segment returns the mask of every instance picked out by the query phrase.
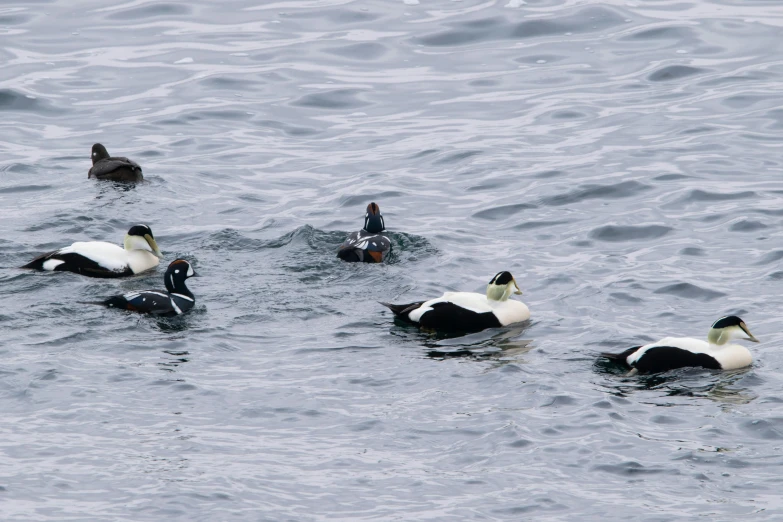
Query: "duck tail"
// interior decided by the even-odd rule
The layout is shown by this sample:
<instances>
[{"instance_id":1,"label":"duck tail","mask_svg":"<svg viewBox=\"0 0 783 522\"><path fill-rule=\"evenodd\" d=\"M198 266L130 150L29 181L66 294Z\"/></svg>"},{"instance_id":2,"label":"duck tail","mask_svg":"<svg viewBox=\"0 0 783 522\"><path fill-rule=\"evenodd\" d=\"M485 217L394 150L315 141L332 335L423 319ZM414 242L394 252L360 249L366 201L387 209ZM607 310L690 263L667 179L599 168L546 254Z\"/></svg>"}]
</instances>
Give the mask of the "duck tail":
<instances>
[{"instance_id":1,"label":"duck tail","mask_svg":"<svg viewBox=\"0 0 783 522\"><path fill-rule=\"evenodd\" d=\"M359 262L363 261L362 252L359 250L352 248L342 248L337 251L337 256L344 261L349 262Z\"/></svg>"},{"instance_id":2,"label":"duck tail","mask_svg":"<svg viewBox=\"0 0 783 522\"><path fill-rule=\"evenodd\" d=\"M43 270L43 264L51 254L51 251L40 255L24 265L18 268L24 269Z\"/></svg>"},{"instance_id":3,"label":"duck tail","mask_svg":"<svg viewBox=\"0 0 783 522\"><path fill-rule=\"evenodd\" d=\"M123 295L119 295L98 301L79 301L80 304L96 305L101 306L111 307L125 309L127 308L127 301Z\"/></svg>"},{"instance_id":4,"label":"duck tail","mask_svg":"<svg viewBox=\"0 0 783 522\"><path fill-rule=\"evenodd\" d=\"M416 324L409 318L409 313L418 308L426 301L420 301L416 302L407 304L395 304L380 302L379 303L388 308L392 311L395 316L401 320L405 321L409 323Z\"/></svg>"},{"instance_id":5,"label":"duck tail","mask_svg":"<svg viewBox=\"0 0 783 522\"><path fill-rule=\"evenodd\" d=\"M397 316L400 315L412 305L406 304L400 305L383 302L378 303L388 308Z\"/></svg>"},{"instance_id":6,"label":"duck tail","mask_svg":"<svg viewBox=\"0 0 783 522\"><path fill-rule=\"evenodd\" d=\"M627 358L641 347L641 345L632 347L620 353L601 352L598 356L617 363L627 365Z\"/></svg>"}]
</instances>

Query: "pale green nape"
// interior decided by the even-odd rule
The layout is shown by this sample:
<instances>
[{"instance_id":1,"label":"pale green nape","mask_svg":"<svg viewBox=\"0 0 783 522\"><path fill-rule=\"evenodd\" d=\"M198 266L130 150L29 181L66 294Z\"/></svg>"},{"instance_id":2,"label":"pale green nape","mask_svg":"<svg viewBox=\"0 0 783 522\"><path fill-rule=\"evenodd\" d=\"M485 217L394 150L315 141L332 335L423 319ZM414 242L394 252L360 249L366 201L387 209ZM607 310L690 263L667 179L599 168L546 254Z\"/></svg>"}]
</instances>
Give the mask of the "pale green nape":
<instances>
[{"instance_id":1,"label":"pale green nape","mask_svg":"<svg viewBox=\"0 0 783 522\"><path fill-rule=\"evenodd\" d=\"M487 290L486 295L488 300L500 301L504 301L508 300L513 291L512 289L515 287L515 283L513 279L508 284L504 285L496 285L491 283L487 286Z\"/></svg>"},{"instance_id":2,"label":"pale green nape","mask_svg":"<svg viewBox=\"0 0 783 522\"><path fill-rule=\"evenodd\" d=\"M152 246L147 238L134 235L126 234L124 240L124 248L129 251L136 250L145 250L154 253L155 248Z\"/></svg>"},{"instance_id":3,"label":"pale green nape","mask_svg":"<svg viewBox=\"0 0 783 522\"><path fill-rule=\"evenodd\" d=\"M151 250L151 249L146 239L139 236L129 235L131 234L126 234L124 240L124 248L129 251L136 250Z\"/></svg>"},{"instance_id":4,"label":"pale green nape","mask_svg":"<svg viewBox=\"0 0 783 522\"><path fill-rule=\"evenodd\" d=\"M708 343L716 345L723 345L727 343L735 337L736 331L734 330L740 330L742 329L736 326L730 326L732 327L720 328L711 328L708 334Z\"/></svg>"}]
</instances>

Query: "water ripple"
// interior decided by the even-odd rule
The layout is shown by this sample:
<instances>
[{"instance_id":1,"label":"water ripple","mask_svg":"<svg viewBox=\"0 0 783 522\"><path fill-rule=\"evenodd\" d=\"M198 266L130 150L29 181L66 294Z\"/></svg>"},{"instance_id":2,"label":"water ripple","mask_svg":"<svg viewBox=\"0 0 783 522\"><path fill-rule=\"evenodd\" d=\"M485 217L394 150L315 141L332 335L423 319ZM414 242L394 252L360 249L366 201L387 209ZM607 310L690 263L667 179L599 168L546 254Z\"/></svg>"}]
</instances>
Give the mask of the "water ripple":
<instances>
[{"instance_id":1,"label":"water ripple","mask_svg":"<svg viewBox=\"0 0 783 522\"><path fill-rule=\"evenodd\" d=\"M2 441L4 520L77 520L255 520L376 519L631 519L668 520L710 514L716 519L779 519L781 363L777 310L781 309L779 146L783 119L778 95L783 69L778 54L783 8L764 0L613 2L463 0L459 2L320 0L221 3L139 0L83 4L51 0L0 7L3 73L0 82L0 283ZM499 270L512 270L534 315L529 323L467 336L438 336L396 324L377 301L403 302L455 291L481 291ZM704 337L715 318L740 313L763 343L751 346L755 366L738 372L680 371L639 378L597 360L594 352L621 349L669 336ZM91 280L71 274L37 274L15 268L41 252L86 239L120 242L130 223L148 222L165 254L160 268L119 281ZM164 265L178 255L191 259L202 277L190 281L198 304L186 317L158 320L75 303L161 285ZM394 247L388 264L377 266L342 264L334 252L347 233L361 227L369 200L381 205ZM132 186L87 180L90 146L96 141L143 164L146 182ZM630 480L642 486L643 495L626 494Z\"/></svg>"}]
</instances>

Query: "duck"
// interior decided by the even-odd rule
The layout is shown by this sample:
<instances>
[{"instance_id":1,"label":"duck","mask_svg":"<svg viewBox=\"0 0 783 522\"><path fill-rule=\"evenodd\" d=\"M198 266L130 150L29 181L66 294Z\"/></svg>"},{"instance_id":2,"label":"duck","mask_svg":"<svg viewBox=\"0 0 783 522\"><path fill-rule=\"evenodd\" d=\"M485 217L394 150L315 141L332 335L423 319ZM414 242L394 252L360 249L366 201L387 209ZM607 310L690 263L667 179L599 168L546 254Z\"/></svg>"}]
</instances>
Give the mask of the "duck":
<instances>
[{"instance_id":1,"label":"duck","mask_svg":"<svg viewBox=\"0 0 783 522\"><path fill-rule=\"evenodd\" d=\"M383 263L391 249L391 242L387 236L381 234L385 229L385 224L378 205L372 201L367 207L363 229L349 235L339 248L337 254L339 258L347 262Z\"/></svg>"},{"instance_id":2,"label":"duck","mask_svg":"<svg viewBox=\"0 0 783 522\"><path fill-rule=\"evenodd\" d=\"M447 292L438 298L406 304L379 303L390 309L396 318L408 323L416 325L425 330L440 331L477 332L485 329L504 326L525 321L530 318L530 310L524 303L509 298L513 294L523 294L512 274L506 270L496 274L487 286L486 294L470 292Z\"/></svg>"},{"instance_id":3,"label":"duck","mask_svg":"<svg viewBox=\"0 0 783 522\"><path fill-rule=\"evenodd\" d=\"M156 267L162 254L159 249L149 226L142 224L130 227L124 239L124 248L112 243L96 241L88 242L76 242L66 247L40 255L20 268L47 271L69 271L91 277L104 278L117 278L137 274Z\"/></svg>"},{"instance_id":4,"label":"duck","mask_svg":"<svg viewBox=\"0 0 783 522\"><path fill-rule=\"evenodd\" d=\"M189 262L183 259L176 259L170 263L164 275L165 291L159 290L149 290L127 293L111 297L102 301L90 302L84 304L94 304L119 309L165 317L174 317L182 314L193 308L195 303L195 296L187 287L185 283L186 279L198 276Z\"/></svg>"},{"instance_id":5,"label":"duck","mask_svg":"<svg viewBox=\"0 0 783 522\"><path fill-rule=\"evenodd\" d=\"M601 353L601 357L623 365L629 369L629 375L655 373L686 367L697 367L718 370L733 370L750 366L753 359L749 350L742 345L729 343L736 338L753 342L760 342L750 331L744 321L738 316L731 315L720 318L712 324L706 340L684 337L667 337L653 343L630 348L620 353Z\"/></svg>"},{"instance_id":6,"label":"duck","mask_svg":"<svg viewBox=\"0 0 783 522\"><path fill-rule=\"evenodd\" d=\"M143 176L141 167L135 162L125 157L111 157L105 147L101 143L97 143L92 146L91 157L93 165L89 170L88 174L88 178L95 178L100 180L104 180L128 182L138 182L143 181Z\"/></svg>"}]
</instances>

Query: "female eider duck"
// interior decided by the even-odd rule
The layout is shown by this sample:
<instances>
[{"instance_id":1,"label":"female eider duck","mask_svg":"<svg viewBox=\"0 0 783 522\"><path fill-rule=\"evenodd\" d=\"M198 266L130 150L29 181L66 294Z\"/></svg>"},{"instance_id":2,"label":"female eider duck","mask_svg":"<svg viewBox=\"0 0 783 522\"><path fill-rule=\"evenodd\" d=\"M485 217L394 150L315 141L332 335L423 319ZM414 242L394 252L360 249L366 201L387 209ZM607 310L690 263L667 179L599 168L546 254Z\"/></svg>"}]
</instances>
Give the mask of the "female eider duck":
<instances>
[{"instance_id":1,"label":"female eider duck","mask_svg":"<svg viewBox=\"0 0 783 522\"><path fill-rule=\"evenodd\" d=\"M131 292L121 295L112 297L102 301L85 303L102 305L114 308L166 317L173 317L189 311L195 305L195 297L185 284L186 278L198 276L188 261L181 259L175 259L169 266L164 276L166 291L151 290L136 292Z\"/></svg>"},{"instance_id":2,"label":"female eider duck","mask_svg":"<svg viewBox=\"0 0 783 522\"><path fill-rule=\"evenodd\" d=\"M76 242L69 246L39 256L21 268L49 271L69 271L92 277L113 278L133 275L153 268L159 264L158 256L162 256L150 228L145 225L137 225L130 228L124 239L124 248L109 242Z\"/></svg>"},{"instance_id":3,"label":"female eider duck","mask_svg":"<svg viewBox=\"0 0 783 522\"><path fill-rule=\"evenodd\" d=\"M119 181L128 182L139 182L143 180L142 169L137 163L125 157L111 157L105 147L99 143L95 143L92 148L91 157L93 165L88 172L88 178L95 178L101 180Z\"/></svg>"},{"instance_id":4,"label":"female eider duck","mask_svg":"<svg viewBox=\"0 0 783 522\"><path fill-rule=\"evenodd\" d=\"M337 254L340 259L350 262L382 263L391 249L391 243L388 237L381 234L385 229L385 223L377 204L373 202L368 205L363 229L350 235L339 248Z\"/></svg>"},{"instance_id":5,"label":"female eider duck","mask_svg":"<svg viewBox=\"0 0 783 522\"><path fill-rule=\"evenodd\" d=\"M637 373L656 373L684 367L698 367L719 370L732 370L749 366L752 362L752 356L748 349L738 344L730 344L730 340L737 339L759 342L750 332L743 320L736 316L727 316L717 320L712 326L708 334L707 341L691 338L683 338L667 337L657 342L631 348L619 354L601 353L602 357L622 364L631 369L630 375Z\"/></svg>"},{"instance_id":6,"label":"female eider duck","mask_svg":"<svg viewBox=\"0 0 783 522\"><path fill-rule=\"evenodd\" d=\"M381 303L392 311L397 318L428 330L468 332L475 332L490 328L503 326L524 321L530 318L529 308L523 303L509 298L511 294L522 294L511 272L504 271L495 275L487 286L486 295L470 292L446 292L440 298L400 305Z\"/></svg>"}]
</instances>

